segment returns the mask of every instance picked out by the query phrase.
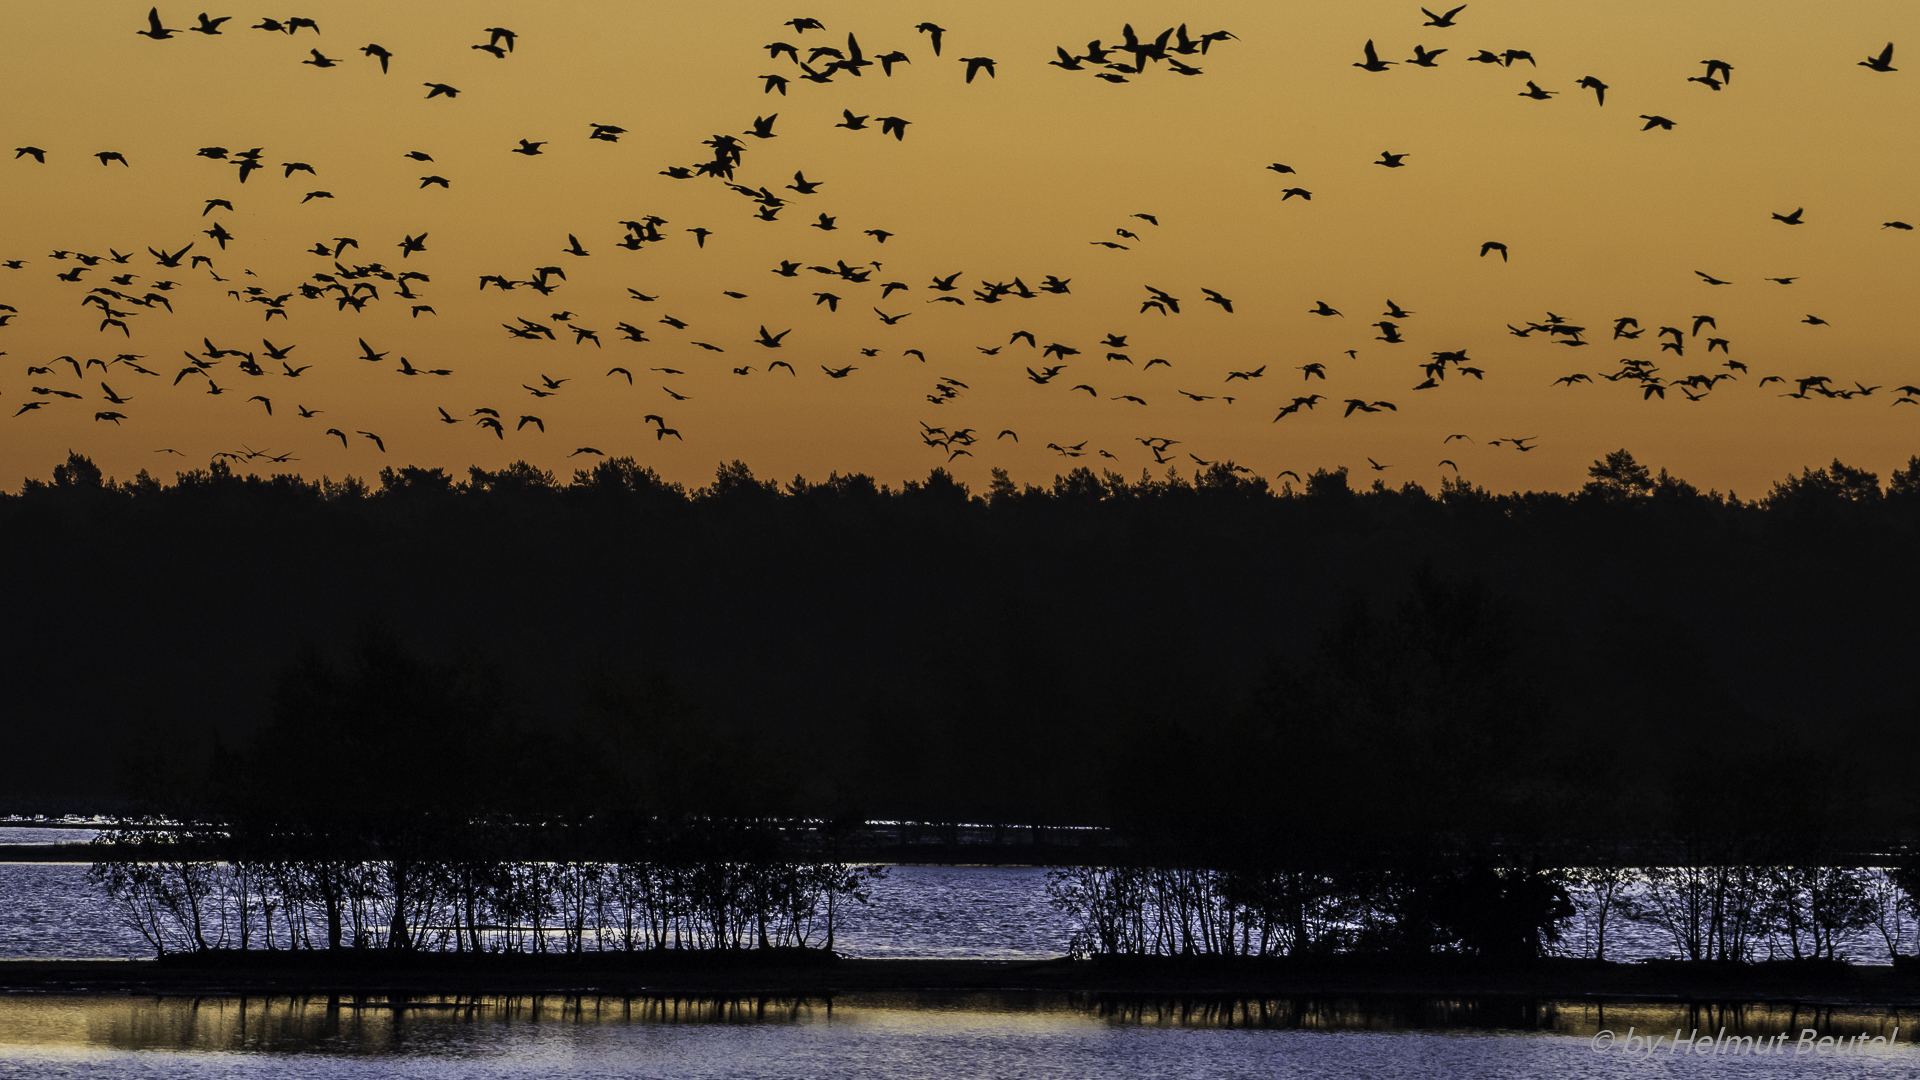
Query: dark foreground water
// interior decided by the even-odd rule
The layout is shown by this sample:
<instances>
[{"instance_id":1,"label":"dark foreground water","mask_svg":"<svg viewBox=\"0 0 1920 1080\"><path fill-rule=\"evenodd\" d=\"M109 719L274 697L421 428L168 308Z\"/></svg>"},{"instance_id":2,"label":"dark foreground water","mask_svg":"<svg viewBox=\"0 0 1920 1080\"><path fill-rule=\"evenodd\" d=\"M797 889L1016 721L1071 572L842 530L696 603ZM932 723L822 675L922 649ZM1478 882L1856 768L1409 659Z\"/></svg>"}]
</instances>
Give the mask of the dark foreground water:
<instances>
[{"instance_id":1,"label":"dark foreground water","mask_svg":"<svg viewBox=\"0 0 1920 1080\"><path fill-rule=\"evenodd\" d=\"M249 1078L472 1077L558 1078L637 1077L742 1078L853 1077L914 1078L1337 1077L1913 1076L1920 1072L1920 1056L1906 1046L1913 1018L1890 1012L1750 1007L1725 1011L1664 1006L1520 1005L1464 1002L1100 1001L1063 994L874 995L825 1000L712 1000L555 997L429 998L405 1002L316 998L172 998L0 996L0 1077L245 1077ZM1797 1051L1806 1028L1850 1046L1857 1036L1892 1036L1900 1028L1892 1049ZM1673 1029L1715 1038L1707 1053L1671 1053ZM1651 1055L1626 1046L1628 1030L1667 1036ZM1719 1039L1722 1029L1781 1051L1761 1054Z\"/></svg>"}]
</instances>

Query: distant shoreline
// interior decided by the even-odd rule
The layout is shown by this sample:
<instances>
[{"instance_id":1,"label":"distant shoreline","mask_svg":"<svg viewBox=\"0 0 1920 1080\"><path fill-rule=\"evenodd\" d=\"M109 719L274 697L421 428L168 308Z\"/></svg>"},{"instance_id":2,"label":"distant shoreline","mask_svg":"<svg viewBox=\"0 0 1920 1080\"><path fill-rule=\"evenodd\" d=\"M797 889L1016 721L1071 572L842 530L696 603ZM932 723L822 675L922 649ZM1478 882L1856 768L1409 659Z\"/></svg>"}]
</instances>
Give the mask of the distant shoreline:
<instances>
[{"instance_id":1,"label":"distant shoreline","mask_svg":"<svg viewBox=\"0 0 1920 1080\"><path fill-rule=\"evenodd\" d=\"M1084 865L1102 865L1116 861L1113 847L1020 843L917 843L880 846L861 851L856 862L888 865L990 866L995 867L1050 867ZM0 845L0 863L52 863L87 864L115 859L117 849L112 845L84 843L45 843L37 844Z\"/></svg>"},{"instance_id":2,"label":"distant shoreline","mask_svg":"<svg viewBox=\"0 0 1920 1080\"><path fill-rule=\"evenodd\" d=\"M1032 961L844 959L784 953L780 955L679 953L660 957L614 953L478 958L446 954L394 959L376 954L249 954L237 962L188 956L178 961L0 960L0 993L270 996L522 994L808 996L881 991L1028 991L1130 996L1296 997L1517 997L1604 1002L1737 1003L1775 1002L1920 1007L1920 973L1883 967L1781 962L1741 965L1554 960L1522 967L1490 965L1458 957L1395 965L1373 958L1304 963L1227 958L1135 958L1089 961L1058 959Z\"/></svg>"}]
</instances>

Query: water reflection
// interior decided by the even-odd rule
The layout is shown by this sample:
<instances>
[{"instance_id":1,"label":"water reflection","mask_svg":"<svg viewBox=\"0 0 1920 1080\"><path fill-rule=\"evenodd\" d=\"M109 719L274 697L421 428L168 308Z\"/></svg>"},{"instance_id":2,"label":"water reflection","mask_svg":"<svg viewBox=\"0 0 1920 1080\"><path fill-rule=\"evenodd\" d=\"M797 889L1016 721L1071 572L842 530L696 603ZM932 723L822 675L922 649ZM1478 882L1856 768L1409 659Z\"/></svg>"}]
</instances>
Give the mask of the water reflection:
<instances>
[{"instance_id":1,"label":"water reflection","mask_svg":"<svg viewBox=\"0 0 1920 1080\"><path fill-rule=\"evenodd\" d=\"M1848 1076L1909 1076L1919 1056L1906 1047L1908 1015L1892 1010L1752 1006L1612 1005L1477 999L1295 999L1123 998L1031 993L857 994L832 997L630 998L577 995L442 997L112 997L0 996L0 1078L49 1076L343 1080L409 1078L697 1077L736 1080L831 1076L902 1080L1040 1080L1124 1076L1237 1077L1619 1077L1649 1066L1594 1049L1591 1035L1601 1028L1767 1035L1809 1027L1840 1038L1902 1030L1900 1050L1874 1055L1727 1059L1661 1058L1654 1067L1727 1075Z\"/></svg>"},{"instance_id":2,"label":"water reflection","mask_svg":"<svg viewBox=\"0 0 1920 1080\"><path fill-rule=\"evenodd\" d=\"M1914 1011L1856 1006L1773 1004L1608 1004L1516 998L1281 998L1147 997L1027 992L905 992L848 994L831 997L608 997L589 995L147 997L0 995L0 1046L86 1046L131 1051L387 1054L436 1053L513 1041L516 1035L551 1030L645 1026L753 1027L806 1025L952 1027L1072 1028L1380 1032L1526 1033L1589 1038L1602 1029L1670 1032L1678 1030L1768 1036L1811 1028L1837 1038L1891 1036L1897 1027L1912 1038Z\"/></svg>"}]
</instances>

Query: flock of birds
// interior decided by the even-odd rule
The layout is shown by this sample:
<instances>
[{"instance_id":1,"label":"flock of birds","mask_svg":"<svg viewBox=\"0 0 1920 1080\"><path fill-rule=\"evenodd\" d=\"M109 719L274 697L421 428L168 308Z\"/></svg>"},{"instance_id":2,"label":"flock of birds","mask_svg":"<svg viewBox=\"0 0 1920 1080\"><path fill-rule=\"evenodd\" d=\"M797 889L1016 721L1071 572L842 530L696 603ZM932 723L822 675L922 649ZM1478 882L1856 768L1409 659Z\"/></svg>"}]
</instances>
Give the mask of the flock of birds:
<instances>
[{"instance_id":1,"label":"flock of birds","mask_svg":"<svg viewBox=\"0 0 1920 1080\"><path fill-rule=\"evenodd\" d=\"M323 264L303 280L276 287L245 281L260 275L222 265L235 236L229 219L254 174L318 181L320 169L304 161L281 161L264 149L203 146L192 155L233 169L234 188L200 206L198 237L99 253L57 249L43 257L62 266L52 277L80 292L78 304L97 308L100 332L131 343L140 321L172 308L177 292L200 280L221 288L235 305L257 305L269 333L287 339L299 303L333 303L339 313L402 301L411 319L437 315L429 294L430 232L367 242L346 235L319 239L306 252ZM297 379L335 357L316 355L324 347L301 343L217 344L205 334L179 367L134 350L84 359L68 354L28 360L26 395L10 413L15 419L62 408L92 409L96 423L136 423L128 380L234 399L271 417L312 425L314 436L386 452L386 436L351 423L330 424L299 400ZM1045 341L1028 329L1012 328L1006 340L971 346L980 355L1014 361L1010 372L1039 388L1111 402L1115 407L1233 407L1270 377L1308 392L1280 391L1272 424L1327 406L1347 419L1397 413L1409 402L1322 394L1335 358L1212 373L1181 366L1115 331L1092 344ZM1920 405L1920 386L1868 386L1818 373L1750 372L1711 313L1644 323L1635 315L1609 316L1610 336L1572 317L1549 312L1506 324L1507 333L1543 345L1575 350L1602 341L1647 353L1560 375L1551 384L1570 390L1604 381L1649 400L1698 402L1744 381L1791 398ZM783 259L769 271L831 313L870 313L891 328L918 312L907 301L922 295L922 306L983 306L1053 300L1072 295L1071 278L1044 273L962 285L963 272L936 273L919 285L895 278L881 261L819 263ZM883 354L865 347L849 362L796 364L784 358L792 329L699 329L669 313L588 325L585 315L563 308L539 318L514 315L501 325L508 340L607 349L673 338L714 358L744 350L756 361L717 360L735 375L796 377L817 366L820 379L847 380ZM882 246L896 234L883 228L856 229L809 205L828 183L796 170L790 182L742 179L754 144L777 136L778 113L756 117L744 131L707 138L693 160L659 170L670 179L719 183L741 198L748 219L775 223L788 213L823 233L846 231ZM1184 24L1144 37L1127 24L1114 44L1094 38L1082 49L1056 48L1055 68L1121 84L1155 73L1196 77L1215 47L1239 40L1227 30L1193 33ZM794 40L766 44L769 61L787 67L758 77L761 94L787 97L795 83L825 84L877 74L884 80L915 58L899 47L869 57L852 32L841 43L819 19L798 16L785 24ZM519 408L496 401L422 417L422 422L472 426L498 441L528 429L548 433L537 403L578 388L581 378L536 372L518 383ZM478 274L478 289L551 298L568 284L568 268L595 255L587 240L570 233L547 265ZM1489 372L1462 348L1418 349L1427 357L1408 361L1407 396L1480 384ZM1236 299L1207 286L1172 290L1143 283L1138 313L1171 318L1208 308L1222 318L1236 313ZM631 252L690 238L699 252L717 232L650 214L623 221L611 246ZM1387 298L1380 314L1356 313L1387 357L1408 343L1414 312ZM1518 96L1548 102L1561 92L1536 83L1539 62L1527 49L1479 50L1464 60L1506 70L1523 63L1531 76ZM660 376L665 403L690 400L671 384L692 362L670 359L659 365L622 360L596 379L637 386L636 367ZM920 422L919 439L949 460L973 456L977 429ZM232 17L203 14L183 29L167 27L156 6L137 33L158 43L186 35L219 36ZM417 364L360 336L357 359L411 377L446 378L455 370ZM1144 246L1162 215L1139 211L1090 245L1120 252ZM1405 61L1383 60L1371 39L1353 66L1374 75L1399 65L1434 68L1451 49L1418 46ZM905 140L911 119L858 114L847 108L832 128ZM511 60L521 34L496 25L470 47L498 61ZM943 373L933 377L923 399L931 409L961 400L973 386ZM450 189L456 179L437 173L432 152L410 147L394 151L422 167L418 188ZM1732 86L1734 64L1709 58L1702 73L1684 79L1716 94ZM998 78L994 57L954 56L960 85ZM316 19L265 18L249 28L273 34L322 36ZM1065 458L1120 458L1113 450L1056 436L1044 446ZM639 421L654 442L686 439L662 406ZM1158 465L1175 460L1180 440L1154 435L1134 439ZM403 59L376 42L356 51L384 77ZM615 144L630 131L616 124L586 121L581 138ZM296 462L294 453L243 449L215 455L237 461ZM29 145L15 148L14 161L58 166L63 153ZM940 59L947 29L924 21L911 28ZM1604 108L1610 85L1589 73L1572 84ZM1878 75L1895 72L1892 43L1858 63ZM1453 29L1466 4L1438 14L1422 7L1425 28ZM452 84L428 79L424 99L452 102L463 93ZM1315 194L1297 180L1278 190L1278 202L1310 203ZM544 154L548 142L522 138L500 150L530 158ZM1770 228L1808 225L1807 210L1772 212ZM315 46L302 64L324 69L349 63ZM1320 299L1301 316L1345 321L1347 313ZM1479 440L1525 453L1537 448L1537 436ZM102 167L136 168L124 153L106 150L90 153ZM1408 152L1384 150L1373 164L1390 170L1408 167ZM1164 366L1172 380L1149 391L1134 378ZM1642 131L1673 131L1680 122L1648 112ZM663 297L629 287L628 300L650 311ZM1512 257L1504 241L1481 242L1478 257ZM899 358L928 364L930 344L899 351ZM26 317L16 307L0 303L0 329ZM0 261L8 271L21 271L39 260L21 256ZM335 196L318 187L300 193L299 205ZM1276 161L1265 168L1294 179L1302 175L1294 166ZM1114 394L1109 372L1134 372ZM582 445L567 456L605 456L596 446ZM1734 282L1695 270L1709 288ZM1796 276L1766 278L1772 288L1793 286ZM1810 312L1798 321L1813 328L1829 324ZM1905 221L1888 221L1883 229L1912 231ZM1224 463L1185 453L1203 468ZM1021 439L1005 427L992 441ZM1367 458L1373 472L1394 467Z\"/></svg>"}]
</instances>

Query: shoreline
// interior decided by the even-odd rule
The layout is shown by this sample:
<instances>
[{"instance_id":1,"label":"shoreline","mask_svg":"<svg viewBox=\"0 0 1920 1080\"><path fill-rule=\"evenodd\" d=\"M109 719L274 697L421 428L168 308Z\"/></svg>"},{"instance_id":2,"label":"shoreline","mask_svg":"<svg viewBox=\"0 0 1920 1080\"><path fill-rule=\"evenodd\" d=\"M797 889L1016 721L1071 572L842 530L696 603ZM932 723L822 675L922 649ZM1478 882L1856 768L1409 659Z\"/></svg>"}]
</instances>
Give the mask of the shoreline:
<instances>
[{"instance_id":1,"label":"shoreline","mask_svg":"<svg viewBox=\"0 0 1920 1080\"><path fill-rule=\"evenodd\" d=\"M554 994L612 996L826 997L861 992L1048 992L1124 997L1285 997L1517 998L1611 1002L1786 1003L1920 1007L1920 974L1880 967L1778 962L1746 965L1553 961L1523 967L1497 966L1449 958L1415 964L1262 961L1242 958L1162 958L1013 960L834 959L823 956L635 956L624 954L398 958L321 954L298 957L257 953L241 962L194 957L185 962L146 960L0 960L0 994L140 994L197 996Z\"/></svg>"}]
</instances>

